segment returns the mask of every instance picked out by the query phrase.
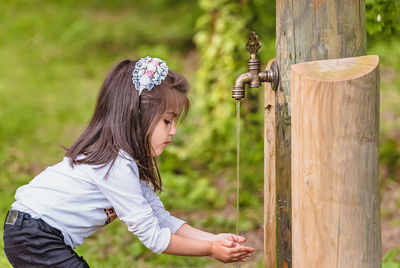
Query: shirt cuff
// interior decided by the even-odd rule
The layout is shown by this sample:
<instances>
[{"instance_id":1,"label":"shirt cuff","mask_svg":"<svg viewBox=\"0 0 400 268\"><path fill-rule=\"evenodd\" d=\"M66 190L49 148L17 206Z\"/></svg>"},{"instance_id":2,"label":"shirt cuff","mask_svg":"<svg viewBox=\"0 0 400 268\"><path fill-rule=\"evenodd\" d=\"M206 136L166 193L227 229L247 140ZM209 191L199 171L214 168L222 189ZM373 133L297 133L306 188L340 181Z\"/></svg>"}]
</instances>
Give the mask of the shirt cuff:
<instances>
[{"instance_id":1,"label":"shirt cuff","mask_svg":"<svg viewBox=\"0 0 400 268\"><path fill-rule=\"evenodd\" d=\"M158 248L150 248L151 251L157 254L160 254L164 252L168 247L171 240L171 233L168 229L164 228L160 230L161 231L163 238L159 246L156 247Z\"/></svg>"},{"instance_id":2,"label":"shirt cuff","mask_svg":"<svg viewBox=\"0 0 400 268\"><path fill-rule=\"evenodd\" d=\"M173 216L169 216L168 219L164 220L165 221L160 222L160 228L168 228L171 232L171 233L175 234L180 227L184 224L186 223L186 222L180 219Z\"/></svg>"}]
</instances>

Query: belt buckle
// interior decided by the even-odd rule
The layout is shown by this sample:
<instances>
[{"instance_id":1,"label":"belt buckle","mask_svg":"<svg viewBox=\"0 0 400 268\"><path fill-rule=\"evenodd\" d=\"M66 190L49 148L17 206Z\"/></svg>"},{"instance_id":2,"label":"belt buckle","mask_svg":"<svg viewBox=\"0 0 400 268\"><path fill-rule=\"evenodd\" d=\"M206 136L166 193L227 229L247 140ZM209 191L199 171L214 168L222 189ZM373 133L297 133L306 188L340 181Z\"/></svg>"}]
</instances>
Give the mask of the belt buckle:
<instances>
[{"instance_id":1,"label":"belt buckle","mask_svg":"<svg viewBox=\"0 0 400 268\"><path fill-rule=\"evenodd\" d=\"M19 214L17 210L10 210L7 216L5 223L6 224L14 225L17 220L18 216L18 214Z\"/></svg>"}]
</instances>

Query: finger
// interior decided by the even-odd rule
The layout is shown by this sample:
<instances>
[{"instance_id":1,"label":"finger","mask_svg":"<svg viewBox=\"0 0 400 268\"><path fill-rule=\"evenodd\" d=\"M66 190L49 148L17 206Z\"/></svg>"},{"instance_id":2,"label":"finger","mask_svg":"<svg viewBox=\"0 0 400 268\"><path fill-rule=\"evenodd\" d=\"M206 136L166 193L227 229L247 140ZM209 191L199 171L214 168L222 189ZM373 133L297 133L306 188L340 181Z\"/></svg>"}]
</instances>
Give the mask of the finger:
<instances>
[{"instance_id":1,"label":"finger","mask_svg":"<svg viewBox=\"0 0 400 268\"><path fill-rule=\"evenodd\" d=\"M254 252L254 248L252 248L244 246L238 246L234 248L233 251L234 253L241 252L250 253Z\"/></svg>"},{"instance_id":2,"label":"finger","mask_svg":"<svg viewBox=\"0 0 400 268\"><path fill-rule=\"evenodd\" d=\"M249 257L250 257L252 256L245 256L238 259L240 260L237 261L242 262L246 262L244 261L248 260Z\"/></svg>"},{"instance_id":3,"label":"finger","mask_svg":"<svg viewBox=\"0 0 400 268\"><path fill-rule=\"evenodd\" d=\"M243 262L248 258L245 256L241 256L243 257L234 257L230 259L234 262Z\"/></svg>"},{"instance_id":4,"label":"finger","mask_svg":"<svg viewBox=\"0 0 400 268\"><path fill-rule=\"evenodd\" d=\"M231 241L238 242L236 243L240 242L240 240L236 235L228 233L227 235L226 233L224 238Z\"/></svg>"},{"instance_id":5,"label":"finger","mask_svg":"<svg viewBox=\"0 0 400 268\"><path fill-rule=\"evenodd\" d=\"M237 236L233 234L230 234L230 240L234 241L235 242L239 242L239 240Z\"/></svg>"},{"instance_id":6,"label":"finger","mask_svg":"<svg viewBox=\"0 0 400 268\"><path fill-rule=\"evenodd\" d=\"M245 237L237 235L234 235L235 238L237 242L242 243L244 243L247 239Z\"/></svg>"},{"instance_id":7,"label":"finger","mask_svg":"<svg viewBox=\"0 0 400 268\"><path fill-rule=\"evenodd\" d=\"M220 240L220 243L218 243L222 246L223 246L227 247L232 248L236 246L236 243L232 241L226 240Z\"/></svg>"},{"instance_id":8,"label":"finger","mask_svg":"<svg viewBox=\"0 0 400 268\"><path fill-rule=\"evenodd\" d=\"M232 234L227 234L228 236L228 238L226 239L231 240L235 242L244 243L247 239L244 237L238 235Z\"/></svg>"},{"instance_id":9,"label":"finger","mask_svg":"<svg viewBox=\"0 0 400 268\"><path fill-rule=\"evenodd\" d=\"M242 252L238 253L232 253L232 254L231 256L235 258L251 257L252 255L252 253Z\"/></svg>"},{"instance_id":10,"label":"finger","mask_svg":"<svg viewBox=\"0 0 400 268\"><path fill-rule=\"evenodd\" d=\"M242 257L237 261L241 262L245 262L248 258L252 256L252 253L250 253Z\"/></svg>"},{"instance_id":11,"label":"finger","mask_svg":"<svg viewBox=\"0 0 400 268\"><path fill-rule=\"evenodd\" d=\"M244 258L248 258L247 255L243 255L239 256L233 256L230 258L234 261L239 261Z\"/></svg>"},{"instance_id":12,"label":"finger","mask_svg":"<svg viewBox=\"0 0 400 268\"><path fill-rule=\"evenodd\" d=\"M230 263L237 262L241 259L237 257L231 257L229 258L224 262L226 263Z\"/></svg>"},{"instance_id":13,"label":"finger","mask_svg":"<svg viewBox=\"0 0 400 268\"><path fill-rule=\"evenodd\" d=\"M251 254L253 253L240 252L242 253L231 253L230 257L235 259L239 259L251 257Z\"/></svg>"}]
</instances>

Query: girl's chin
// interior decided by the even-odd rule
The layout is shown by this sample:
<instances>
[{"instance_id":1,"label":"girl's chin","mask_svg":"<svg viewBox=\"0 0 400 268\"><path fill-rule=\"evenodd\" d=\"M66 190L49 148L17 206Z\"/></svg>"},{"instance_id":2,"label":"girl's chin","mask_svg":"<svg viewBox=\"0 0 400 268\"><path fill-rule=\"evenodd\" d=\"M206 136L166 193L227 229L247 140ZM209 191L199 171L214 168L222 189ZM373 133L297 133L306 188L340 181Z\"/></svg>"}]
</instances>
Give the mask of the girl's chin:
<instances>
[{"instance_id":1,"label":"girl's chin","mask_svg":"<svg viewBox=\"0 0 400 268\"><path fill-rule=\"evenodd\" d=\"M153 152L153 157L160 156L162 154L163 150L164 149L160 149Z\"/></svg>"}]
</instances>

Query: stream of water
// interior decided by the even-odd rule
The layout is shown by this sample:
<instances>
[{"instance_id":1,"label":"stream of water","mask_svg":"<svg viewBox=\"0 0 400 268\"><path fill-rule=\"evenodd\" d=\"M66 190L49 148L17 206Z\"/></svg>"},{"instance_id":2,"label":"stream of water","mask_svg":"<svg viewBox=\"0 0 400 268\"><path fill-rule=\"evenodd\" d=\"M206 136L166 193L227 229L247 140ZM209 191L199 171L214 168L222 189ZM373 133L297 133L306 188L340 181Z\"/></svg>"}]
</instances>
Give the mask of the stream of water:
<instances>
[{"instance_id":1,"label":"stream of water","mask_svg":"<svg viewBox=\"0 0 400 268\"><path fill-rule=\"evenodd\" d=\"M236 146L237 144L236 153L237 151L236 160L236 210L236 235L239 235L239 199L240 179L239 181L240 173L240 100L236 100Z\"/></svg>"},{"instance_id":2,"label":"stream of water","mask_svg":"<svg viewBox=\"0 0 400 268\"><path fill-rule=\"evenodd\" d=\"M240 100L236 100L236 138L237 150L236 148L237 153L236 160L237 160L236 171L236 235L239 235L239 199L240 179L239 181L240 175ZM240 267L240 264L238 262L237 267Z\"/></svg>"},{"instance_id":3,"label":"stream of water","mask_svg":"<svg viewBox=\"0 0 400 268\"><path fill-rule=\"evenodd\" d=\"M239 202L240 176L240 100L236 100L236 146L237 144L236 151L237 152L236 157L237 162L236 165L236 235L239 235ZM238 262L235 266L240 268L240 264ZM227 267L226 263L225 265L224 263L224 267Z\"/></svg>"}]
</instances>

